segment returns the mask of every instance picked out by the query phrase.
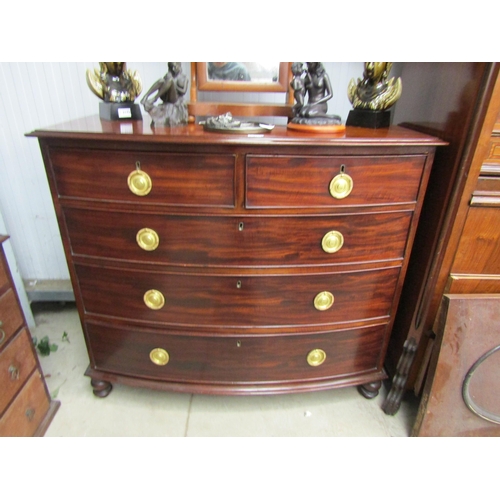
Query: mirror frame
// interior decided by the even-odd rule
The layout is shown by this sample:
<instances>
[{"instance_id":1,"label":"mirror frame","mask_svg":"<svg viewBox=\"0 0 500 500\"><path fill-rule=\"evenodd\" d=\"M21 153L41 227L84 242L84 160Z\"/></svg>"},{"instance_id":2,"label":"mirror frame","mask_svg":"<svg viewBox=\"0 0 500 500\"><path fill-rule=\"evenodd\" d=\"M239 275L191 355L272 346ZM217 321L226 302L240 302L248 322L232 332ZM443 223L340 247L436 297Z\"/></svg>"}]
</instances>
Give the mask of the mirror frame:
<instances>
[{"instance_id":1,"label":"mirror frame","mask_svg":"<svg viewBox=\"0 0 500 500\"><path fill-rule=\"evenodd\" d=\"M207 62L196 62L196 70L197 90L202 91L245 92L289 92L288 86L290 81L289 77L291 69L291 63L287 62L279 62L279 79L277 82L259 83L244 81L209 80L207 74Z\"/></svg>"}]
</instances>

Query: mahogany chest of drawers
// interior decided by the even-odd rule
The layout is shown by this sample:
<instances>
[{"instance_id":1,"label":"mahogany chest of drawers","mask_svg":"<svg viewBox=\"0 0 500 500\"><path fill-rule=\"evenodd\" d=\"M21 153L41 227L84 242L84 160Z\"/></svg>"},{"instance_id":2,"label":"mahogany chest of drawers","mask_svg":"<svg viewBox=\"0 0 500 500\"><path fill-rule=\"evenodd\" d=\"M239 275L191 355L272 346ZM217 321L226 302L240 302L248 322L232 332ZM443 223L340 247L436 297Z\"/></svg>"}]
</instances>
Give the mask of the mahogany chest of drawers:
<instances>
[{"instance_id":1,"label":"mahogany chest of drawers","mask_svg":"<svg viewBox=\"0 0 500 500\"><path fill-rule=\"evenodd\" d=\"M7 263L2 245L7 238L0 235L0 416L0 436L16 437L43 436L60 404L56 401L51 402L29 331L27 326Z\"/></svg>"},{"instance_id":2,"label":"mahogany chest of drawers","mask_svg":"<svg viewBox=\"0 0 500 500\"><path fill-rule=\"evenodd\" d=\"M276 394L357 385L366 397L375 396L385 375L384 358L435 149L442 142L432 137L396 127L382 130L348 129L342 137L294 132L278 126L269 134L250 136L205 132L199 125L151 130L145 122L102 122L97 118L88 118L30 133L39 139L60 228L90 360L88 371L96 396L107 396L114 382L161 389L212 394Z\"/></svg>"}]
</instances>

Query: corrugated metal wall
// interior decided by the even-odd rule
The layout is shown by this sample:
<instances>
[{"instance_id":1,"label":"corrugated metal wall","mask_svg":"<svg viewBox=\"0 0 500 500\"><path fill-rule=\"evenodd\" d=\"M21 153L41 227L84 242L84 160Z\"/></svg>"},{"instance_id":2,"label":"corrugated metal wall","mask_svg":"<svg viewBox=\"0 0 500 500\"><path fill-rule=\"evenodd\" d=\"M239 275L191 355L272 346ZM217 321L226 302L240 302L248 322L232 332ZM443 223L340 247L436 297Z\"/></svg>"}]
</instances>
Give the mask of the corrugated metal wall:
<instances>
[{"instance_id":1,"label":"corrugated metal wall","mask_svg":"<svg viewBox=\"0 0 500 500\"><path fill-rule=\"evenodd\" d=\"M59 232L37 139L26 138L24 134L38 128L80 117L98 113L98 99L87 87L85 76L87 68L97 68L99 63L87 62L45 63L23 63L0 63L0 170L2 174L0 185L0 207L16 258L21 276L26 280L60 280L69 279ZM150 85L166 71L166 63L131 63L127 67L138 70L145 86Z\"/></svg>"},{"instance_id":2,"label":"corrugated metal wall","mask_svg":"<svg viewBox=\"0 0 500 500\"><path fill-rule=\"evenodd\" d=\"M59 232L37 140L33 138L26 138L24 134L38 128L97 113L99 100L87 87L85 77L86 69L99 67L97 62L32 63L25 62L19 63L0 63L0 169L1 173L0 192L0 208L19 269L20 274L24 280L65 280L69 279ZM329 104L329 112L341 115L344 121L351 107L346 94L349 79L361 77L363 69L363 63L324 63L333 86L333 97ZM145 91L167 71L166 62L156 63L127 62L128 68L139 72ZM255 100L255 96L231 94L227 100ZM284 99L284 96L260 96L263 101ZM204 93L200 99L210 100L215 97L212 93ZM189 75L191 64L183 62L183 71ZM147 120L147 113L142 113Z\"/></svg>"}]
</instances>

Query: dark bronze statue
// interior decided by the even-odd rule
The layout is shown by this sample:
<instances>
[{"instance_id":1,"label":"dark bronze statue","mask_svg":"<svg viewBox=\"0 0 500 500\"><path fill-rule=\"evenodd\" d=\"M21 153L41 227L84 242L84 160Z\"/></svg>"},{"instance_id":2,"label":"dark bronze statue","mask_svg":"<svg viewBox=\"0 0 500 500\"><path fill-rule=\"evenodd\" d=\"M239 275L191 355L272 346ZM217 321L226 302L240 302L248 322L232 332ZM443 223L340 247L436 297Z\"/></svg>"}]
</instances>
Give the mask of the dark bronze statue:
<instances>
[{"instance_id":1,"label":"dark bronze statue","mask_svg":"<svg viewBox=\"0 0 500 500\"><path fill-rule=\"evenodd\" d=\"M327 115L328 106L328 102L333 96L330 80L321 62L307 62L305 66L304 63L293 63L292 67L293 77L291 83L296 103L293 107L294 115L292 123L304 125L336 125L341 123L340 115ZM307 96L307 104L305 101L305 96Z\"/></svg>"},{"instance_id":2,"label":"dark bronze statue","mask_svg":"<svg viewBox=\"0 0 500 500\"><path fill-rule=\"evenodd\" d=\"M126 62L99 62L100 68L92 70L88 69L86 73L87 83L90 89L94 94L105 102L117 103L132 102L138 97L142 90L142 83L137 71L132 72L126 69Z\"/></svg>"},{"instance_id":3,"label":"dark bronze statue","mask_svg":"<svg viewBox=\"0 0 500 500\"><path fill-rule=\"evenodd\" d=\"M168 62L168 70L164 77L155 82L142 99L141 103L146 111L151 116L153 125L162 126L174 126L183 125L188 123L188 116L187 105L184 100L184 96L188 88L188 78L182 72L181 62ZM161 102L156 104L159 99Z\"/></svg>"},{"instance_id":4,"label":"dark bronze statue","mask_svg":"<svg viewBox=\"0 0 500 500\"><path fill-rule=\"evenodd\" d=\"M352 78L348 87L348 97L354 109L366 109L376 111L383 111L393 106L400 97L402 92L402 85L400 77L396 81L393 77L388 81L388 76L392 67L392 63L384 62L365 62L365 67L362 80L358 78L357 82Z\"/></svg>"}]
</instances>

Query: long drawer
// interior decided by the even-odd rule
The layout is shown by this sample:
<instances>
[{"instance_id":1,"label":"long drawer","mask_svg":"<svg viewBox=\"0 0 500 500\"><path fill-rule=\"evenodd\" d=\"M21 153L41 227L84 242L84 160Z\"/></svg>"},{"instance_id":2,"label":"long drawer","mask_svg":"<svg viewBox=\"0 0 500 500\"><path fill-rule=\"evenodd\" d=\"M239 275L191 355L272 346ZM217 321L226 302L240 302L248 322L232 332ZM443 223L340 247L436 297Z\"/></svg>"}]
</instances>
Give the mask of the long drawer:
<instances>
[{"instance_id":1,"label":"long drawer","mask_svg":"<svg viewBox=\"0 0 500 500\"><path fill-rule=\"evenodd\" d=\"M67 197L176 206L209 206L234 207L234 171L235 157L231 155L215 155L159 153L104 151L98 150L93 151L73 149L54 149L51 153L51 161L57 180L57 189L60 196Z\"/></svg>"},{"instance_id":2,"label":"long drawer","mask_svg":"<svg viewBox=\"0 0 500 500\"><path fill-rule=\"evenodd\" d=\"M248 155L246 162L246 208L295 208L329 207L370 205L394 205L416 201L426 156L308 156ZM332 196L332 191L337 197Z\"/></svg>"},{"instance_id":3,"label":"long drawer","mask_svg":"<svg viewBox=\"0 0 500 500\"><path fill-rule=\"evenodd\" d=\"M170 272L146 272L132 269L110 268L76 264L79 286L87 313L111 316L162 324L228 326L260 326L329 325L389 316L400 268L396 267L358 272L310 274L264 275L240 275L186 274Z\"/></svg>"},{"instance_id":4,"label":"long drawer","mask_svg":"<svg viewBox=\"0 0 500 500\"><path fill-rule=\"evenodd\" d=\"M263 383L267 382L313 380L363 372L380 368L381 352L386 326L382 325L366 328L298 336L231 337L205 336L193 336L153 333L131 328L117 328L111 325L101 325L86 322L86 330L90 342L95 369L125 375L171 381L200 382Z\"/></svg>"},{"instance_id":5,"label":"long drawer","mask_svg":"<svg viewBox=\"0 0 500 500\"><path fill-rule=\"evenodd\" d=\"M322 265L403 259L408 230L412 216L412 212L377 213L356 215L276 217L213 217L127 213L80 209L66 207L65 219L70 235L72 254L161 264L258 267L269 266L295 266Z\"/></svg>"}]
</instances>

